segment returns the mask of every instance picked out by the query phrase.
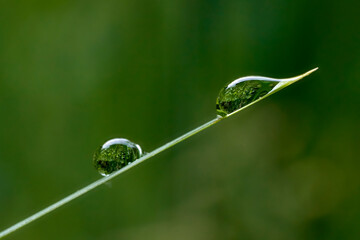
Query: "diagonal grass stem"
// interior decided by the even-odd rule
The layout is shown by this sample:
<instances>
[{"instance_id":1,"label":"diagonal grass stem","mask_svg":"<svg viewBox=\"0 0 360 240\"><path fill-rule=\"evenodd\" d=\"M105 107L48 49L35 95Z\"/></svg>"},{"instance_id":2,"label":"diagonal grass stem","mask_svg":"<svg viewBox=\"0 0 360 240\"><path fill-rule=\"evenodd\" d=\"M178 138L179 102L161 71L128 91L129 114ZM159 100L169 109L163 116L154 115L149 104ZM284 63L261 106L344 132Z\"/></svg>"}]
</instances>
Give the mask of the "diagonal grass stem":
<instances>
[{"instance_id":1,"label":"diagonal grass stem","mask_svg":"<svg viewBox=\"0 0 360 240\"><path fill-rule=\"evenodd\" d=\"M135 161L128 165L115 172L92 183L78 190L64 198L53 204L39 211L27 218L23 220L0 232L0 238L2 238L32 222L49 213L60 207L81 196L95 188L109 181L119 175L156 155L168 149L192 136L202 131L224 119L238 112L243 110L261 100L299 80L317 70L316 68L294 78L282 79L276 87L266 95L252 102L247 105L236 110L230 113L223 117L219 116L212 120L198 127L171 141L156 149L151 152L144 155Z\"/></svg>"}]
</instances>

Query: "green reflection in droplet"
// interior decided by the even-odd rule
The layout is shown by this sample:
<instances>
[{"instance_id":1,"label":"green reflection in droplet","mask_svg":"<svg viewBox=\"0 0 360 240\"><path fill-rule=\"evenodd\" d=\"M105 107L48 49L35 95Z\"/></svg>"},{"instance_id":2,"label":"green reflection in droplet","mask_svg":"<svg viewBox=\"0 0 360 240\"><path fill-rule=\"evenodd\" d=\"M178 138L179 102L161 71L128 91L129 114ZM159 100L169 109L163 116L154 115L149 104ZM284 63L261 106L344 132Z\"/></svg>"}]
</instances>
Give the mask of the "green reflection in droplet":
<instances>
[{"instance_id":1,"label":"green reflection in droplet","mask_svg":"<svg viewBox=\"0 0 360 240\"><path fill-rule=\"evenodd\" d=\"M231 83L222 89L219 94L216 102L216 106L217 114L223 117L241 108L262 97L269 93L280 81L279 80L261 77L246 77L235 80ZM266 81L265 79L270 79Z\"/></svg>"},{"instance_id":2,"label":"green reflection in droplet","mask_svg":"<svg viewBox=\"0 0 360 240\"><path fill-rule=\"evenodd\" d=\"M103 145L94 153L93 162L94 165L101 175L106 176L117 170L118 170L129 164L142 156L142 151L140 146L126 139L122 138L117 138L108 141Z\"/></svg>"}]
</instances>

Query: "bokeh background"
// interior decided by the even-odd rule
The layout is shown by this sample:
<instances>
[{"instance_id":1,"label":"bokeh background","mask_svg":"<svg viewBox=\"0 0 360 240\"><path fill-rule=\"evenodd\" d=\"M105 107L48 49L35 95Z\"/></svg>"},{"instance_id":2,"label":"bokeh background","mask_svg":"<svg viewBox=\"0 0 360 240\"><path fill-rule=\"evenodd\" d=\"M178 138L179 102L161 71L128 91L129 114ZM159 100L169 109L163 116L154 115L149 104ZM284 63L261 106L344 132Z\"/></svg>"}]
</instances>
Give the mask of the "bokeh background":
<instances>
[{"instance_id":1,"label":"bokeh background","mask_svg":"<svg viewBox=\"0 0 360 240\"><path fill-rule=\"evenodd\" d=\"M360 229L359 124L360 64L359 1L263 0L175 0L135 1L131 0L77 1L24 1L0 1L0 226L1 230L88 184L100 177L92 165L92 155L95 149L109 139L116 137L127 138L141 145L147 152L215 117L215 100L220 89L227 83L241 76L258 75L283 78L297 75L318 66L319 70L307 78L159 155L82 197L12 234L6 239L191 239L201 240L228 239L360 239Z\"/></svg>"}]
</instances>

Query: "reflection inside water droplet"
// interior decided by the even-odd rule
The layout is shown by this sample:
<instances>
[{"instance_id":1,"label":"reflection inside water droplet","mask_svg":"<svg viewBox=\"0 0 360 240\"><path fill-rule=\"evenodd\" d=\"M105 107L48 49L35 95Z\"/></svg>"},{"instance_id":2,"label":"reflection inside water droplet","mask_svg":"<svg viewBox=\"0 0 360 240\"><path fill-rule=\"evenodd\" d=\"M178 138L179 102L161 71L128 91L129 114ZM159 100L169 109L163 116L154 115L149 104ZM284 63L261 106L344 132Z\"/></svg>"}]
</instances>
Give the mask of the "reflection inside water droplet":
<instances>
[{"instance_id":1,"label":"reflection inside water droplet","mask_svg":"<svg viewBox=\"0 0 360 240\"><path fill-rule=\"evenodd\" d=\"M216 106L217 114L223 117L241 108L262 97L269 93L281 80L271 78L261 77L255 77L246 77L240 78L234 81L222 89L219 94L216 102Z\"/></svg>"},{"instance_id":2,"label":"reflection inside water droplet","mask_svg":"<svg viewBox=\"0 0 360 240\"><path fill-rule=\"evenodd\" d=\"M101 175L106 176L117 170L118 170L131 163L143 155L142 150L140 146L126 139L122 138L116 138L108 141L103 145L94 153L93 162L94 165Z\"/></svg>"}]
</instances>

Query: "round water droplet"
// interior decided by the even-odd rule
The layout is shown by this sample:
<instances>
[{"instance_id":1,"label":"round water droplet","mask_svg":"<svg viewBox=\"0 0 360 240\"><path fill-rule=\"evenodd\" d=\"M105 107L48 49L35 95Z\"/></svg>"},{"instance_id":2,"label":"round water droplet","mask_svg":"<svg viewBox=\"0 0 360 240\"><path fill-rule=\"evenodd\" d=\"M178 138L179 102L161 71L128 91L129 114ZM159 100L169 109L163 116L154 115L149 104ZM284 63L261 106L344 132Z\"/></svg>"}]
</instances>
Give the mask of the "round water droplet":
<instances>
[{"instance_id":1,"label":"round water droplet","mask_svg":"<svg viewBox=\"0 0 360 240\"><path fill-rule=\"evenodd\" d=\"M140 146L126 139L122 138L116 138L108 141L103 145L94 153L93 162L94 165L101 175L106 176L117 170L118 170L129 164L142 156L142 150Z\"/></svg>"},{"instance_id":2,"label":"round water droplet","mask_svg":"<svg viewBox=\"0 0 360 240\"><path fill-rule=\"evenodd\" d=\"M216 102L216 106L217 114L223 117L241 108L262 97L269 93L281 80L272 78L260 77L255 76L253 77L246 77L240 78L234 81L222 89L219 94Z\"/></svg>"}]
</instances>

